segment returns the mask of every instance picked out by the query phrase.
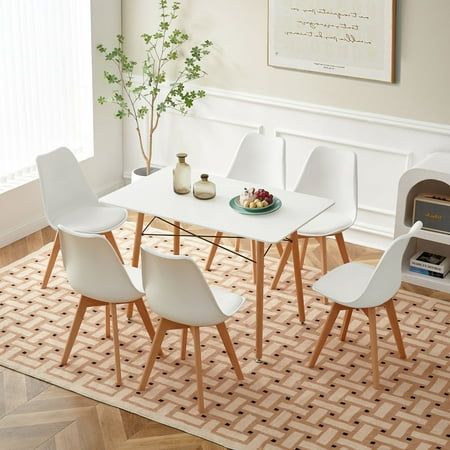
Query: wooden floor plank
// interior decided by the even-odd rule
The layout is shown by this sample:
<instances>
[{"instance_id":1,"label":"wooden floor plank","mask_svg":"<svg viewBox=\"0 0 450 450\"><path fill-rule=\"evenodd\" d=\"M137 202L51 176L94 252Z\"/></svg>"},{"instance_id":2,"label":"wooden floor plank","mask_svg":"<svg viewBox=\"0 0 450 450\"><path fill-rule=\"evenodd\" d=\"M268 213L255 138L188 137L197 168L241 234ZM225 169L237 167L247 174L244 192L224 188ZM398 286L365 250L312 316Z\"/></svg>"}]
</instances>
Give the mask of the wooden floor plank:
<instances>
[{"instance_id":1,"label":"wooden floor plank","mask_svg":"<svg viewBox=\"0 0 450 450\"><path fill-rule=\"evenodd\" d=\"M97 411L99 418L104 444L106 449L115 449L120 448L121 445L127 441L127 438L122 421L120 410L117 408L112 407L108 405L99 404L97 407Z\"/></svg>"},{"instance_id":2,"label":"wooden floor plank","mask_svg":"<svg viewBox=\"0 0 450 450\"><path fill-rule=\"evenodd\" d=\"M75 421L56 434L53 439L54 439L56 450L66 450L81 449L80 435L80 431L77 425L77 422Z\"/></svg>"},{"instance_id":3,"label":"wooden floor plank","mask_svg":"<svg viewBox=\"0 0 450 450\"><path fill-rule=\"evenodd\" d=\"M20 420L16 420L15 425L7 428L0 428L0 444L2 449L14 450L29 449L38 447L50 439L53 435L69 426L71 422L57 421L53 421L49 423L32 425L23 425Z\"/></svg>"}]
</instances>

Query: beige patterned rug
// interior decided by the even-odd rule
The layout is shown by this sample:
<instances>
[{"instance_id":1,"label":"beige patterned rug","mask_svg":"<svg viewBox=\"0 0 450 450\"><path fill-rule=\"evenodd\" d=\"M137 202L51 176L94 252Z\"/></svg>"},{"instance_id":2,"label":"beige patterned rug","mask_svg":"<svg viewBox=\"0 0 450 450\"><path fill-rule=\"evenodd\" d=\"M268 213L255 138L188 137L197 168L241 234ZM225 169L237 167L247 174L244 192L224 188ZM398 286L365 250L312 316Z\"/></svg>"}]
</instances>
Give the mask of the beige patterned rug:
<instances>
[{"instance_id":1,"label":"beige patterned rug","mask_svg":"<svg viewBox=\"0 0 450 450\"><path fill-rule=\"evenodd\" d=\"M328 341L315 369L308 368L307 362L329 308L315 297L309 285L317 276L317 270L309 268L303 271L307 321L302 327L297 319L293 283L280 283L279 290L266 289L264 364L255 363L254 342L255 317L254 306L254 287L251 280L251 264L219 250L214 270L206 274L208 281L243 294L248 299L240 313L227 322L245 377L243 382L236 381L215 329L203 329L202 334L206 415L200 416L197 411L195 374L192 354L184 362L179 359L180 336L178 331L170 334L164 343L165 357L157 360L149 388L143 395L136 392L150 345L138 316L128 323L124 309L120 314L121 347L123 387L115 388L113 346L112 341L104 338L104 316L101 310L88 310L68 366L60 369L59 362L78 299L68 284L59 259L48 289L40 290L40 283L50 250L48 246L3 269L0 274L0 364L81 394L174 427L234 449L324 449L335 448L370 449L449 449L450 418L449 383L450 340L449 335L450 303L403 291L396 298L396 307L409 359L405 362L397 358L393 338L383 311L379 314L379 346L382 389L378 391L371 387L368 327L365 316L356 312L350 326L347 343L340 343L337 327ZM183 252L192 256L203 265L209 246L205 242L183 237ZM116 235L123 254L129 259L134 227L127 223ZM168 238L146 237L146 243L164 252L170 252L171 244ZM276 268L277 259L267 258L267 286Z\"/></svg>"}]
</instances>

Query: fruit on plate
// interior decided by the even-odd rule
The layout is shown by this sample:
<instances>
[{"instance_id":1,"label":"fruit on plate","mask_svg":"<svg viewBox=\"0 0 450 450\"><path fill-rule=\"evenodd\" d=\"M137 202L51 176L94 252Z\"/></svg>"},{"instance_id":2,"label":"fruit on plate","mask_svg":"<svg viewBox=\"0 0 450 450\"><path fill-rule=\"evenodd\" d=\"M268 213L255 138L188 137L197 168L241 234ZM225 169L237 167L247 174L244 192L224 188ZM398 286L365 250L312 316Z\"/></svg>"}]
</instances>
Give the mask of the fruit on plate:
<instances>
[{"instance_id":1,"label":"fruit on plate","mask_svg":"<svg viewBox=\"0 0 450 450\"><path fill-rule=\"evenodd\" d=\"M249 188L251 189L244 188L244 192L240 195L239 200L240 205L246 208L263 208L268 206L273 203L273 195L266 190L262 189Z\"/></svg>"}]
</instances>

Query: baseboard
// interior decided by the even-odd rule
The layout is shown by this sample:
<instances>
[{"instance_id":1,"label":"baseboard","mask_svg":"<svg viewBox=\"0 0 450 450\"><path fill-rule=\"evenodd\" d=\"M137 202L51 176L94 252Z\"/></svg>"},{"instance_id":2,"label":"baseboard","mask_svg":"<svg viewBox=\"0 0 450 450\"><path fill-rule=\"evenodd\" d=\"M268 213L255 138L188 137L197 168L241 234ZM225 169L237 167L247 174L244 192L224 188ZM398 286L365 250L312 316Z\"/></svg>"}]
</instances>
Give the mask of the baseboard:
<instances>
[{"instance_id":1,"label":"baseboard","mask_svg":"<svg viewBox=\"0 0 450 450\"><path fill-rule=\"evenodd\" d=\"M0 236L0 249L37 231L43 228L48 225L48 223L45 217L41 215L41 217L36 218L25 224L10 230Z\"/></svg>"}]
</instances>

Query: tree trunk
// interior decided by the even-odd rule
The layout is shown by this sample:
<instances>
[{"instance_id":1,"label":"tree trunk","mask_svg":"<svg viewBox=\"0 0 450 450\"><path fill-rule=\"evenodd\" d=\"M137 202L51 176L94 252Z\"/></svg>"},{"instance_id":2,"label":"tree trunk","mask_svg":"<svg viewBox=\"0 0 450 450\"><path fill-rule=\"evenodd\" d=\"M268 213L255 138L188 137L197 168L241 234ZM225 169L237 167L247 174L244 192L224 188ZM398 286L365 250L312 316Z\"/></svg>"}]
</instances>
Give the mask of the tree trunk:
<instances>
[{"instance_id":1,"label":"tree trunk","mask_svg":"<svg viewBox=\"0 0 450 450\"><path fill-rule=\"evenodd\" d=\"M149 137L149 144L148 155L146 159L146 171L147 175L150 175L151 166L152 152L152 143L153 139L152 132Z\"/></svg>"},{"instance_id":2,"label":"tree trunk","mask_svg":"<svg viewBox=\"0 0 450 450\"><path fill-rule=\"evenodd\" d=\"M152 106L149 124L149 130L150 128L148 139L148 154L146 160L146 165L147 175L150 175L151 165L152 156L153 138L153 134L155 129L153 123L153 118L154 114L153 110L153 106Z\"/></svg>"}]
</instances>

